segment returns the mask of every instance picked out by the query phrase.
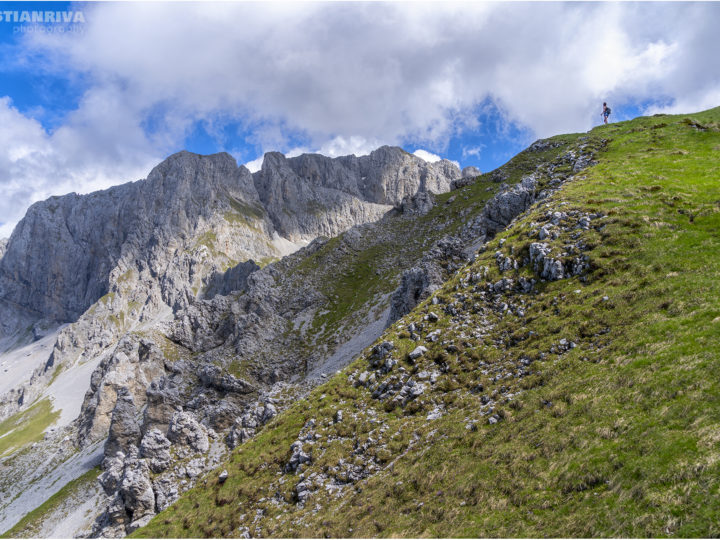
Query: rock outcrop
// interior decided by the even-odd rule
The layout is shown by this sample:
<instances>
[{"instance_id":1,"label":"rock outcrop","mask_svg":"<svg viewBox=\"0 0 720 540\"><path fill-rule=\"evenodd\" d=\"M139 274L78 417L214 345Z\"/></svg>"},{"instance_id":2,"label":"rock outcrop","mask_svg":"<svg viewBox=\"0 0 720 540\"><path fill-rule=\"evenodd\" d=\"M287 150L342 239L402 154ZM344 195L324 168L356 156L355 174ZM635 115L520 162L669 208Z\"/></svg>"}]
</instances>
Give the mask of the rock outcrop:
<instances>
[{"instance_id":1,"label":"rock outcrop","mask_svg":"<svg viewBox=\"0 0 720 540\"><path fill-rule=\"evenodd\" d=\"M240 292L246 289L248 276L261 268L252 260L241 263L221 273L214 273L209 279L204 294L205 298L211 299L217 295L227 295L233 292Z\"/></svg>"},{"instance_id":2,"label":"rock outcrop","mask_svg":"<svg viewBox=\"0 0 720 540\"><path fill-rule=\"evenodd\" d=\"M140 427L138 423L138 412L130 393L126 388L122 388L118 391L114 409L112 414L108 438L105 444L105 457L114 457L118 452L127 453L131 446L135 446L139 445L141 437Z\"/></svg>"},{"instance_id":3,"label":"rock outcrop","mask_svg":"<svg viewBox=\"0 0 720 540\"><path fill-rule=\"evenodd\" d=\"M463 234L471 236L483 242L492 237L499 231L503 229L514 219L528 208L535 201L536 179L532 176L527 176L517 185L511 187L503 186L498 194L486 204L480 215L465 226Z\"/></svg>"}]
</instances>

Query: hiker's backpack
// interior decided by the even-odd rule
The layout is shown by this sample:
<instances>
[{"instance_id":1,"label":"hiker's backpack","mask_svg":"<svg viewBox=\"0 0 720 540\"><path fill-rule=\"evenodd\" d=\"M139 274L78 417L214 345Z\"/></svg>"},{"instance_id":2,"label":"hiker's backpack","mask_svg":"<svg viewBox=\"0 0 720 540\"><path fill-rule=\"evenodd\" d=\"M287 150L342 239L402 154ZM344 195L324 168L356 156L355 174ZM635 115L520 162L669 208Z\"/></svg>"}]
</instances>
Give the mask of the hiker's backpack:
<instances>
[{"instance_id":1,"label":"hiker's backpack","mask_svg":"<svg viewBox=\"0 0 720 540\"><path fill-rule=\"evenodd\" d=\"M611 109L610 107L606 107L606 114L609 116L611 113Z\"/></svg>"}]
</instances>

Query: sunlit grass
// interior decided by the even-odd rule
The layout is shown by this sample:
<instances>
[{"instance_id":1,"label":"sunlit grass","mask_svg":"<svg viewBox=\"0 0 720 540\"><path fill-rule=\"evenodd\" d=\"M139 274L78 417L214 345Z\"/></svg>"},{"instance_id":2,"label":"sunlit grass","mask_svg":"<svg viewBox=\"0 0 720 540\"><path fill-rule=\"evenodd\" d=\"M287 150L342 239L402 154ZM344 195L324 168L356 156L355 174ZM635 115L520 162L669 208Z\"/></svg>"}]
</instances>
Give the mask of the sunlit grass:
<instances>
[{"instance_id":1,"label":"sunlit grass","mask_svg":"<svg viewBox=\"0 0 720 540\"><path fill-rule=\"evenodd\" d=\"M46 428L56 421L61 412L52 410L52 405L49 399L45 398L23 411L19 412L0 423L0 457L41 439Z\"/></svg>"}]
</instances>

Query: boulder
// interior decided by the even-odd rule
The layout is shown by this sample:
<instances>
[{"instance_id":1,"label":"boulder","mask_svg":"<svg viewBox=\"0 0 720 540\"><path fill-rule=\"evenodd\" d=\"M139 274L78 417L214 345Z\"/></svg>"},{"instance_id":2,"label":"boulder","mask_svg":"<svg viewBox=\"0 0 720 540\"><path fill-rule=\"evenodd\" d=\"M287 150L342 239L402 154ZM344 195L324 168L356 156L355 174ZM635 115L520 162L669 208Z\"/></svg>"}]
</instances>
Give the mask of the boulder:
<instances>
[{"instance_id":1,"label":"boulder","mask_svg":"<svg viewBox=\"0 0 720 540\"><path fill-rule=\"evenodd\" d=\"M105 444L105 457L113 457L119 452L127 453L130 446L136 446L140 443L141 433L140 427L137 420L138 412L130 392L125 388L119 388L117 396L117 400L114 408L112 414L108 438Z\"/></svg>"},{"instance_id":2,"label":"boulder","mask_svg":"<svg viewBox=\"0 0 720 540\"><path fill-rule=\"evenodd\" d=\"M422 356L426 353L428 349L426 347L422 346L418 346L411 352L408 355L411 360L414 360L421 357Z\"/></svg>"},{"instance_id":3,"label":"boulder","mask_svg":"<svg viewBox=\"0 0 720 540\"><path fill-rule=\"evenodd\" d=\"M303 446L302 442L298 440L294 442L291 446L292 453L290 458L288 462L285 467L285 472L295 472L302 464L309 463L311 459L310 455L309 455L303 451Z\"/></svg>"},{"instance_id":4,"label":"boulder","mask_svg":"<svg viewBox=\"0 0 720 540\"><path fill-rule=\"evenodd\" d=\"M206 453L209 449L209 442L206 430L190 413L179 411L174 414L171 420L167 437L172 443L185 447L195 452Z\"/></svg>"},{"instance_id":5,"label":"boulder","mask_svg":"<svg viewBox=\"0 0 720 540\"><path fill-rule=\"evenodd\" d=\"M152 429L146 433L142 440L140 448L140 456L146 459L151 470L156 473L160 473L168 468L171 458L170 450L171 442L157 429Z\"/></svg>"}]
</instances>

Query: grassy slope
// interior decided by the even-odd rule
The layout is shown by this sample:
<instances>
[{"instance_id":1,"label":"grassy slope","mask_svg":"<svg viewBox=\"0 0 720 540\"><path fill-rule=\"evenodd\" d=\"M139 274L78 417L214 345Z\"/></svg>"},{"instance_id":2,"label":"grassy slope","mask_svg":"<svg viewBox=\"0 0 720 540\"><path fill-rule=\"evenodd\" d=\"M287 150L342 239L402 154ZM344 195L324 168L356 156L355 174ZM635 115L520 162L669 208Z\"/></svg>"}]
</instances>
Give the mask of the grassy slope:
<instances>
[{"instance_id":1,"label":"grassy slope","mask_svg":"<svg viewBox=\"0 0 720 540\"><path fill-rule=\"evenodd\" d=\"M447 354L437 342L415 367L400 354L415 346L403 329L410 320L419 322L430 307L426 302L383 336L397 344L396 356L407 373L447 366L435 387L402 409L374 399L368 390L348 383L348 375L369 369L364 356L272 422L256 439L240 447L225 466L231 477L221 486L213 474L134 536L236 536L239 526L248 526L254 535L280 536L718 536L720 505L720 387L717 377L720 364L720 162L720 108L690 116L701 129L683 116L641 119L597 128L592 132L612 141L598 163L492 242L468 271L462 271L439 292L441 320L424 329L443 328L443 340L457 345L459 352ZM530 222L541 222L546 211L571 209L605 213L583 237L593 266L584 283L578 277L539 285L533 294L506 298L510 302L525 301L525 318L482 309L483 300L466 276L484 266L490 269L487 281L500 278L493 255L504 237L503 253L522 253L534 239ZM346 488L337 499L318 489L303 508L293 501L292 488L300 478L280 473L292 443L309 418L317 419L320 438L311 448L313 463L302 472L336 474L346 463L374 463L372 476ZM493 381L492 374L517 372L519 359L531 359L530 375ZM469 301L458 303L462 321L442 314L442 302L454 302L459 294ZM492 397L499 423L489 425L481 397ZM562 355L549 352L563 337L579 345ZM438 420L426 420L426 413L439 405L446 413ZM352 450L373 436L364 453L353 455ZM336 425L331 420L337 409L345 411L345 419ZM550 243L559 249L572 233L568 232ZM467 391L482 383L482 392Z\"/></svg>"},{"instance_id":2,"label":"grassy slope","mask_svg":"<svg viewBox=\"0 0 720 540\"><path fill-rule=\"evenodd\" d=\"M45 429L53 423L60 415L59 411L53 411L50 399L43 399L24 411L19 412L0 423L0 457L11 452L41 439Z\"/></svg>"}]
</instances>

